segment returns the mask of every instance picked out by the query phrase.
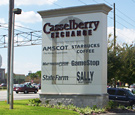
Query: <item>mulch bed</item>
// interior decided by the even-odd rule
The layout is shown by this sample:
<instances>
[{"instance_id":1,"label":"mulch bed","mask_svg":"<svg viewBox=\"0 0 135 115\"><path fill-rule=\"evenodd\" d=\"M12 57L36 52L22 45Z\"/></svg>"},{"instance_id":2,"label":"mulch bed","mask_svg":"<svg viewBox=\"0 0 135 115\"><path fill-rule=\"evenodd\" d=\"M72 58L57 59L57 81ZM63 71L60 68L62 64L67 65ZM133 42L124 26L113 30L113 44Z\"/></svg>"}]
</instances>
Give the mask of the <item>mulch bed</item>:
<instances>
[{"instance_id":1,"label":"mulch bed","mask_svg":"<svg viewBox=\"0 0 135 115\"><path fill-rule=\"evenodd\" d=\"M107 112L112 113L135 113L135 111L134 110L122 109L111 109Z\"/></svg>"}]
</instances>

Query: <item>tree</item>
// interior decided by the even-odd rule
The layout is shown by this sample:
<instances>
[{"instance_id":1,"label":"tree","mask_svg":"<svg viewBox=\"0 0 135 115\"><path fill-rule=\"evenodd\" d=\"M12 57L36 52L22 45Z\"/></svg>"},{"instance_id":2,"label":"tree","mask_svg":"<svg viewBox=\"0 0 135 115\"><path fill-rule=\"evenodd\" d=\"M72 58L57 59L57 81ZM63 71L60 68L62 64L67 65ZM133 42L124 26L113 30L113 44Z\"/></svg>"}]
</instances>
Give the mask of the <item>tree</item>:
<instances>
[{"instance_id":1,"label":"tree","mask_svg":"<svg viewBox=\"0 0 135 115\"><path fill-rule=\"evenodd\" d=\"M37 76L36 73L32 73L28 76L32 79L39 77Z\"/></svg>"},{"instance_id":2,"label":"tree","mask_svg":"<svg viewBox=\"0 0 135 115\"><path fill-rule=\"evenodd\" d=\"M122 62L118 54L117 56L116 53L113 51L115 50L108 52L108 82L109 84L113 84L114 88L116 86L116 82L120 79L121 71L122 67L121 69L122 65Z\"/></svg>"},{"instance_id":3,"label":"tree","mask_svg":"<svg viewBox=\"0 0 135 115\"><path fill-rule=\"evenodd\" d=\"M115 50L114 47L114 41L112 40L110 40L111 34L109 34L108 43L108 51L107 49L108 53L107 51L108 55L108 74L107 79L108 77L108 84L110 84L114 86L115 88L117 81L118 79L119 81L119 75L120 77L122 63L120 58L119 55L121 51L120 49L122 48L117 44L115 47Z\"/></svg>"},{"instance_id":4,"label":"tree","mask_svg":"<svg viewBox=\"0 0 135 115\"><path fill-rule=\"evenodd\" d=\"M36 74L40 79L41 77L41 71L37 71Z\"/></svg>"},{"instance_id":5,"label":"tree","mask_svg":"<svg viewBox=\"0 0 135 115\"><path fill-rule=\"evenodd\" d=\"M123 69L122 73L121 74L122 78L121 81L126 81L129 85L133 83L135 83L135 46L133 44L129 45L127 44L123 44L122 54L121 52L120 56L123 64L122 70Z\"/></svg>"},{"instance_id":6,"label":"tree","mask_svg":"<svg viewBox=\"0 0 135 115\"><path fill-rule=\"evenodd\" d=\"M119 80L123 82L124 83L128 83L129 85L133 83L135 83L135 45L131 44L132 45L129 45L125 43L121 46L118 44L117 45L115 48L115 51L113 45L113 41L109 40L108 41L108 82L109 84L113 84L115 86L117 81ZM111 36L110 34L109 37Z\"/></svg>"}]
</instances>

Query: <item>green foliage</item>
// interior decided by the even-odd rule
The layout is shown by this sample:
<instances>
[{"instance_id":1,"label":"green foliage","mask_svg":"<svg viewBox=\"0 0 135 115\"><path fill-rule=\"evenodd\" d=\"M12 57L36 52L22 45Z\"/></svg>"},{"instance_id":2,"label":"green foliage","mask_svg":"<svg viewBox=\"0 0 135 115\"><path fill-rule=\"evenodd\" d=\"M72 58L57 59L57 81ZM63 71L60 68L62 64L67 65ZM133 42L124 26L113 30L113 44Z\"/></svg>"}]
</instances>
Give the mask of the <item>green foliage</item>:
<instances>
[{"instance_id":1,"label":"green foliage","mask_svg":"<svg viewBox=\"0 0 135 115\"><path fill-rule=\"evenodd\" d=\"M35 106L39 106L41 103L40 99L38 98L30 100L29 101L28 105Z\"/></svg>"},{"instance_id":2,"label":"green foliage","mask_svg":"<svg viewBox=\"0 0 135 115\"><path fill-rule=\"evenodd\" d=\"M117 103L113 101L109 101L106 107L104 108L107 110L108 110L112 109L117 108Z\"/></svg>"},{"instance_id":3,"label":"green foliage","mask_svg":"<svg viewBox=\"0 0 135 115\"><path fill-rule=\"evenodd\" d=\"M118 109L125 110L126 109L125 106L121 105L120 106L119 104Z\"/></svg>"},{"instance_id":4,"label":"green foliage","mask_svg":"<svg viewBox=\"0 0 135 115\"><path fill-rule=\"evenodd\" d=\"M41 78L41 71L37 71L36 74L37 76Z\"/></svg>"},{"instance_id":5,"label":"green foliage","mask_svg":"<svg viewBox=\"0 0 135 115\"><path fill-rule=\"evenodd\" d=\"M37 78L38 77L36 73L32 73L29 75L31 79Z\"/></svg>"},{"instance_id":6,"label":"green foliage","mask_svg":"<svg viewBox=\"0 0 135 115\"><path fill-rule=\"evenodd\" d=\"M76 105L75 107L72 103L71 105L68 105L65 107L66 109L75 111L76 109Z\"/></svg>"},{"instance_id":7,"label":"green foliage","mask_svg":"<svg viewBox=\"0 0 135 115\"><path fill-rule=\"evenodd\" d=\"M132 93L135 94L135 90L133 90Z\"/></svg>"},{"instance_id":8,"label":"green foliage","mask_svg":"<svg viewBox=\"0 0 135 115\"><path fill-rule=\"evenodd\" d=\"M129 106L125 107L124 105L120 105L113 101L109 101L107 107L106 105L105 110L109 110L114 109L124 110L129 109L127 110L132 110L132 106Z\"/></svg>"},{"instance_id":9,"label":"green foliage","mask_svg":"<svg viewBox=\"0 0 135 115\"><path fill-rule=\"evenodd\" d=\"M57 103L59 106L63 104L61 102L57 102Z\"/></svg>"},{"instance_id":10,"label":"green foliage","mask_svg":"<svg viewBox=\"0 0 135 115\"><path fill-rule=\"evenodd\" d=\"M0 90L4 90L8 88L7 87L0 87Z\"/></svg>"},{"instance_id":11,"label":"green foliage","mask_svg":"<svg viewBox=\"0 0 135 115\"><path fill-rule=\"evenodd\" d=\"M125 109L132 110L132 106L127 106L127 108Z\"/></svg>"},{"instance_id":12,"label":"green foliage","mask_svg":"<svg viewBox=\"0 0 135 115\"><path fill-rule=\"evenodd\" d=\"M34 105L35 103L34 107L43 108L47 109L48 107L48 111L49 109L56 109L57 111L60 110L67 110L67 111L69 110L73 112L73 111L78 112L73 114L75 114L79 113L80 114L88 115L93 114L99 114L104 113L107 111L105 110L115 109L119 109L123 110L126 109L130 110L128 109L132 110L132 107L128 106L130 107L124 108L126 107L121 105L117 106L117 103L113 102L114 101L109 101L107 106L104 108L99 108L95 105L92 106L94 107L90 107L88 106L84 108L77 107L72 104L70 105L66 105L68 106L61 104L62 103L56 105L52 105L48 104L49 100L47 100L47 103L45 105L41 106L35 106L38 104L35 104L36 103L40 103L40 100L38 99L33 99L28 101L32 103L33 104L30 104L32 107L34 102ZM17 105L20 105L20 103L17 103ZM24 104L25 106L27 105L25 104ZM65 115L64 112L63 114ZM53 110L50 110L51 111Z\"/></svg>"},{"instance_id":13,"label":"green foliage","mask_svg":"<svg viewBox=\"0 0 135 115\"><path fill-rule=\"evenodd\" d=\"M49 104L50 100L46 100L45 103L48 104Z\"/></svg>"},{"instance_id":14,"label":"green foliage","mask_svg":"<svg viewBox=\"0 0 135 115\"><path fill-rule=\"evenodd\" d=\"M128 83L129 85L135 82L135 45L133 44L129 45L125 43L122 45L117 44L117 45L114 50L113 43L113 41L109 40L108 41L108 84L111 85L115 87L118 80L119 80L124 83ZM110 34L109 38L111 36Z\"/></svg>"},{"instance_id":15,"label":"green foliage","mask_svg":"<svg viewBox=\"0 0 135 115\"><path fill-rule=\"evenodd\" d=\"M94 105L91 109L91 107L79 108L80 109L79 113L85 114L88 115L93 113L94 114L105 113L105 109L103 108L96 108L98 107Z\"/></svg>"},{"instance_id":16,"label":"green foliage","mask_svg":"<svg viewBox=\"0 0 135 115\"><path fill-rule=\"evenodd\" d=\"M95 104L93 107L89 107L81 108L77 107L72 104L70 105L66 105L68 106L61 104L63 103L57 103L57 105L55 105L45 104L44 107L50 108L63 109L74 111L78 112L80 114L86 114L99 113L104 113L105 111L105 109L104 108L100 109L102 108L97 108L97 107Z\"/></svg>"},{"instance_id":17,"label":"green foliage","mask_svg":"<svg viewBox=\"0 0 135 115\"><path fill-rule=\"evenodd\" d=\"M93 105L92 109L95 110L97 109L97 105Z\"/></svg>"},{"instance_id":18,"label":"green foliage","mask_svg":"<svg viewBox=\"0 0 135 115\"><path fill-rule=\"evenodd\" d=\"M31 79L38 78L38 77L41 78L41 71L37 71L36 73L30 73L29 76Z\"/></svg>"}]
</instances>

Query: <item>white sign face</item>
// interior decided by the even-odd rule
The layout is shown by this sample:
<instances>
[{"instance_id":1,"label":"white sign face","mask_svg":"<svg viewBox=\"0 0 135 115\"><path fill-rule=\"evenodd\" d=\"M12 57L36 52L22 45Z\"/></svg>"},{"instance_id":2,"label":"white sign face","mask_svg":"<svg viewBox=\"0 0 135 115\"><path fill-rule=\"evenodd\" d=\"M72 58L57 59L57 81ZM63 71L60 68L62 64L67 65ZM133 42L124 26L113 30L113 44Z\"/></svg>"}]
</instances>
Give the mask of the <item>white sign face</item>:
<instances>
[{"instance_id":1,"label":"white sign face","mask_svg":"<svg viewBox=\"0 0 135 115\"><path fill-rule=\"evenodd\" d=\"M90 94L99 94L106 93L107 81L107 41L106 37L107 25L107 18L106 14L102 13L87 13L83 14L80 14L64 16L53 17L47 18L43 18L43 29L42 52L42 79L41 77L42 83L42 92L47 93L67 93Z\"/></svg>"}]
</instances>

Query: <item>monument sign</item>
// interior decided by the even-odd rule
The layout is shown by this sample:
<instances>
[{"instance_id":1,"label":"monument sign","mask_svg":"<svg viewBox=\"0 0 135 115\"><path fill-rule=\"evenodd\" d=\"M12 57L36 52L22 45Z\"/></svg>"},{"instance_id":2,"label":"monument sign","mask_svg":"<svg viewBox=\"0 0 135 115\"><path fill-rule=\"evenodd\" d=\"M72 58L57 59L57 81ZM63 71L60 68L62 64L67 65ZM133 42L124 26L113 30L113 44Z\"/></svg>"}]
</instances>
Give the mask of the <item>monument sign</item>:
<instances>
[{"instance_id":1,"label":"monument sign","mask_svg":"<svg viewBox=\"0 0 135 115\"><path fill-rule=\"evenodd\" d=\"M74 7L59 9L45 11L41 11L38 13L42 16L43 22L42 21L43 26L42 31L43 29L42 38L42 66L41 87L41 92L40 97L42 101L49 100L53 103L61 102L64 104L73 104L79 106L88 106L97 105L102 107L104 105L104 101L108 99L107 92L107 15L111 8L104 4L99 4L95 5L90 5L84 6Z\"/></svg>"}]
</instances>

